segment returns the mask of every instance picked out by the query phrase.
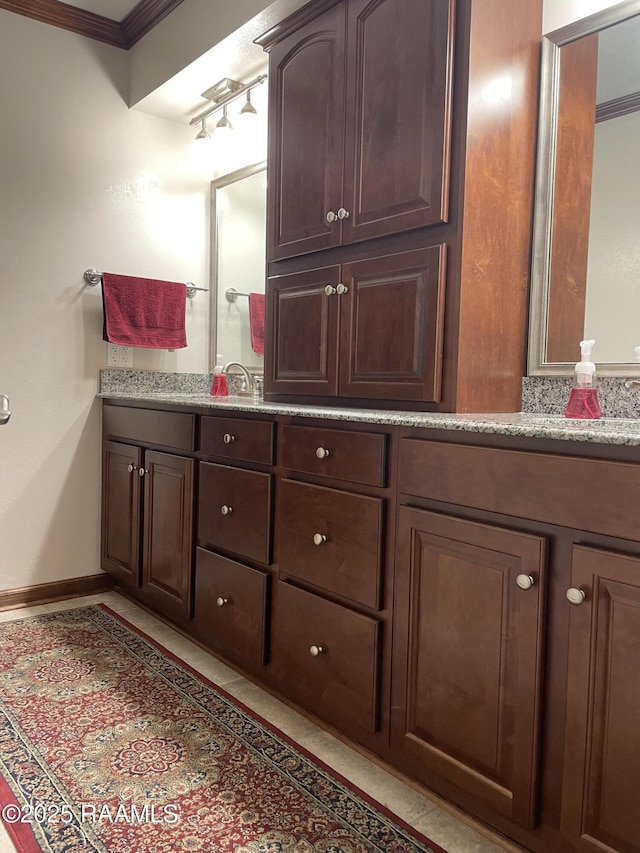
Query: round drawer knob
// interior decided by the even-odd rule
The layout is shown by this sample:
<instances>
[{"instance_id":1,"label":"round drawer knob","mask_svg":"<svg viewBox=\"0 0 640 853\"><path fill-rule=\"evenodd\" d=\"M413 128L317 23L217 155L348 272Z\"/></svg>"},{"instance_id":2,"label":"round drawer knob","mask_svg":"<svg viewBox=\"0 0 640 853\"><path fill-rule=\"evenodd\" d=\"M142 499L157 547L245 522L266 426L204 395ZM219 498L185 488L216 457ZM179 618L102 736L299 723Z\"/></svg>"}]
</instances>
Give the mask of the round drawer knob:
<instances>
[{"instance_id":1,"label":"round drawer knob","mask_svg":"<svg viewBox=\"0 0 640 853\"><path fill-rule=\"evenodd\" d=\"M534 586L535 582L533 576L523 574L519 574L516 579L516 583L519 588L523 590L529 590Z\"/></svg>"},{"instance_id":2,"label":"round drawer knob","mask_svg":"<svg viewBox=\"0 0 640 853\"><path fill-rule=\"evenodd\" d=\"M216 603L218 607L222 607L230 603L230 600L227 598L219 597L216 599Z\"/></svg>"},{"instance_id":3,"label":"round drawer knob","mask_svg":"<svg viewBox=\"0 0 640 853\"><path fill-rule=\"evenodd\" d=\"M566 593L566 597L571 604L576 606L580 605L585 601L586 595L584 591L580 589L574 588L569 588Z\"/></svg>"},{"instance_id":4,"label":"round drawer knob","mask_svg":"<svg viewBox=\"0 0 640 853\"><path fill-rule=\"evenodd\" d=\"M327 449L322 447L318 447L315 452L315 454L318 459L322 459L326 458L330 455L330 451Z\"/></svg>"},{"instance_id":5,"label":"round drawer knob","mask_svg":"<svg viewBox=\"0 0 640 853\"><path fill-rule=\"evenodd\" d=\"M339 208L337 212L337 216L339 220L343 220L349 218L349 211L342 207L340 208Z\"/></svg>"},{"instance_id":6,"label":"round drawer knob","mask_svg":"<svg viewBox=\"0 0 640 853\"><path fill-rule=\"evenodd\" d=\"M328 223L332 223L336 221L338 218L338 214L336 214L336 212L329 210L326 215L326 220Z\"/></svg>"},{"instance_id":7,"label":"round drawer knob","mask_svg":"<svg viewBox=\"0 0 640 853\"><path fill-rule=\"evenodd\" d=\"M323 544L323 543L327 541L327 539L326 535L318 533L315 533L313 537L313 541L316 546L319 546Z\"/></svg>"},{"instance_id":8,"label":"round drawer knob","mask_svg":"<svg viewBox=\"0 0 640 853\"><path fill-rule=\"evenodd\" d=\"M345 294L348 292L348 287L341 283L339 283L336 288L336 292L340 295Z\"/></svg>"},{"instance_id":9,"label":"round drawer knob","mask_svg":"<svg viewBox=\"0 0 640 853\"><path fill-rule=\"evenodd\" d=\"M131 473L136 470L136 465L132 464L129 464L127 467L128 472Z\"/></svg>"},{"instance_id":10,"label":"round drawer knob","mask_svg":"<svg viewBox=\"0 0 640 853\"><path fill-rule=\"evenodd\" d=\"M309 650L311 656L316 657L320 656L324 651L323 647L320 645L312 645Z\"/></svg>"},{"instance_id":11,"label":"round drawer knob","mask_svg":"<svg viewBox=\"0 0 640 853\"><path fill-rule=\"evenodd\" d=\"M235 440L235 436L231 434L227 433L226 432L223 436L223 440L225 444L229 444L233 442Z\"/></svg>"},{"instance_id":12,"label":"round drawer knob","mask_svg":"<svg viewBox=\"0 0 640 853\"><path fill-rule=\"evenodd\" d=\"M230 515L233 511L231 506L225 505L224 504L221 508L221 514L224 516Z\"/></svg>"},{"instance_id":13,"label":"round drawer knob","mask_svg":"<svg viewBox=\"0 0 640 853\"><path fill-rule=\"evenodd\" d=\"M144 467L140 467L138 470L138 474L140 477L144 477L148 472L148 470L145 470Z\"/></svg>"},{"instance_id":14,"label":"round drawer knob","mask_svg":"<svg viewBox=\"0 0 640 853\"><path fill-rule=\"evenodd\" d=\"M329 284L325 286L324 291L327 296L335 295L336 291L336 287L333 286Z\"/></svg>"}]
</instances>

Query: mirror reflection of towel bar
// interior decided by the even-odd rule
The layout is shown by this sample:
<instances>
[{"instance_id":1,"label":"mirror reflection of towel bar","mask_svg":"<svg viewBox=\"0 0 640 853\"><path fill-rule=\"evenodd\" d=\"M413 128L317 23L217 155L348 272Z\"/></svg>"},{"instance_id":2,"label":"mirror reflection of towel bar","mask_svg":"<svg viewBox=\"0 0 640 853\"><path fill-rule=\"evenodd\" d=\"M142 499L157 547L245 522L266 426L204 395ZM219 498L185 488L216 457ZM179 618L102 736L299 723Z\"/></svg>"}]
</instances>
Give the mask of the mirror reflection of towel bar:
<instances>
[{"instance_id":1,"label":"mirror reflection of towel bar","mask_svg":"<svg viewBox=\"0 0 640 853\"><path fill-rule=\"evenodd\" d=\"M102 273L93 267L85 271L83 276L86 283L91 286L95 286L101 284L102 280ZM208 292L208 288L199 287L191 282L186 282L187 296L192 299L195 296L197 291Z\"/></svg>"},{"instance_id":2,"label":"mirror reflection of towel bar","mask_svg":"<svg viewBox=\"0 0 640 853\"><path fill-rule=\"evenodd\" d=\"M228 287L225 291L225 297L229 303L236 303L238 296L248 297L249 295L248 293L240 292L232 287Z\"/></svg>"}]
</instances>

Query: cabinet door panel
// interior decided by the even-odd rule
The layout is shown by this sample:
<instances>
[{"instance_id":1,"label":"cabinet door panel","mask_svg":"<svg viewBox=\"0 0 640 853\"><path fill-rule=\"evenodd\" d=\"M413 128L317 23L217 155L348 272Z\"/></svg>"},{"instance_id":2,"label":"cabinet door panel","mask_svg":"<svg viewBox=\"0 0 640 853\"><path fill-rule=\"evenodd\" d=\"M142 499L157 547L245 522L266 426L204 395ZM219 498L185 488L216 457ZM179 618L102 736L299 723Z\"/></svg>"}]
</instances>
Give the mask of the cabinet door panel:
<instances>
[{"instance_id":1,"label":"cabinet door panel","mask_svg":"<svg viewBox=\"0 0 640 853\"><path fill-rule=\"evenodd\" d=\"M271 540L271 490L272 476L266 473L201 462L198 526L198 538L208 545L266 564L270 562Z\"/></svg>"},{"instance_id":2,"label":"cabinet door panel","mask_svg":"<svg viewBox=\"0 0 640 853\"><path fill-rule=\"evenodd\" d=\"M427 781L430 774L447 780L523 826L533 826L538 782L538 739L541 681L540 677L545 539L428 512L401 507L399 516L394 663L394 705L401 709L393 725L393 743L403 753L411 772ZM523 590L515 582L518 574L533 578L531 589Z\"/></svg>"},{"instance_id":3,"label":"cabinet door panel","mask_svg":"<svg viewBox=\"0 0 640 853\"><path fill-rule=\"evenodd\" d=\"M191 603L192 577L193 479L194 461L162 452L146 451L144 462L146 473L144 477L143 572L142 590L146 599L169 617L184 620L189 614Z\"/></svg>"},{"instance_id":4,"label":"cabinet door panel","mask_svg":"<svg viewBox=\"0 0 640 853\"><path fill-rule=\"evenodd\" d=\"M345 732L371 734L379 729L380 622L288 584L279 582L275 589L272 618L270 668L275 677L284 687L286 695Z\"/></svg>"},{"instance_id":5,"label":"cabinet door panel","mask_svg":"<svg viewBox=\"0 0 640 853\"><path fill-rule=\"evenodd\" d=\"M283 479L279 488L279 565L280 571L334 594L372 608L379 608L382 576L382 539L383 503L381 499ZM325 537L324 541L313 540L319 535Z\"/></svg>"},{"instance_id":6,"label":"cabinet door panel","mask_svg":"<svg viewBox=\"0 0 640 853\"><path fill-rule=\"evenodd\" d=\"M299 255L336 245L340 243L340 221L329 223L326 217L330 210L335 212L342 204L342 176L344 104L344 9L342 4L337 4L272 49L270 60L270 120L268 210L268 248L270 260Z\"/></svg>"},{"instance_id":7,"label":"cabinet door panel","mask_svg":"<svg viewBox=\"0 0 640 853\"><path fill-rule=\"evenodd\" d=\"M140 478L137 472L141 464L142 452L139 448L106 440L103 445L103 481L101 556L101 567L126 585L138 586L140 582L139 532L140 526Z\"/></svg>"},{"instance_id":8,"label":"cabinet door panel","mask_svg":"<svg viewBox=\"0 0 640 853\"><path fill-rule=\"evenodd\" d=\"M638 818L638 792L640 788L640 736L638 722L640 703L640 680L638 676L638 662L640 654L640 559L574 545L572 560L572 586L585 592L585 602L570 609L567 711L563 789L562 827L580 853L599 853L610 850L632 853L640 850L640 822Z\"/></svg>"},{"instance_id":9,"label":"cabinet door panel","mask_svg":"<svg viewBox=\"0 0 640 853\"><path fill-rule=\"evenodd\" d=\"M345 166L345 207L351 216L343 221L343 243L362 240L446 221L448 208L449 132L451 89L451 63L453 44L453 0L351 0L348 6L347 28L348 36L347 120Z\"/></svg>"},{"instance_id":10,"label":"cabinet door panel","mask_svg":"<svg viewBox=\"0 0 640 853\"><path fill-rule=\"evenodd\" d=\"M339 266L275 277L268 280L267 311L267 326L271 331L265 356L265 391L289 394L322 395L335 395L337 390L337 315L339 298L337 294L327 295L324 287L335 288L339 282Z\"/></svg>"},{"instance_id":11,"label":"cabinet door panel","mask_svg":"<svg viewBox=\"0 0 640 853\"><path fill-rule=\"evenodd\" d=\"M343 268L342 279L348 291L340 296L340 362L339 393L344 396L398 400L436 401L440 399L442 361L443 322L445 270L445 245L346 264Z\"/></svg>"}]
</instances>

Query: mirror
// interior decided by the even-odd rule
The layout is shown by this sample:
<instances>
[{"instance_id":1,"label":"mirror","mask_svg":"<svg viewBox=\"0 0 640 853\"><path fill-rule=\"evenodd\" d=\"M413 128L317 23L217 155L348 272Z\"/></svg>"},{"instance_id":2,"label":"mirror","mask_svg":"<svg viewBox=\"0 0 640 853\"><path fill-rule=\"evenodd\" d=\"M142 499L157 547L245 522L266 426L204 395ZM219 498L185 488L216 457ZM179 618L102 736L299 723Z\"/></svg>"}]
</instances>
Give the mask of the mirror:
<instances>
[{"instance_id":1,"label":"mirror","mask_svg":"<svg viewBox=\"0 0 640 853\"><path fill-rule=\"evenodd\" d=\"M629 0L543 37L540 117L533 249L528 374L533 375L570 375L579 356L579 340L595 338L594 355L600 375L640 375L640 363L635 362L634 348L640 345L640 108L640 0Z\"/></svg>"},{"instance_id":2,"label":"mirror","mask_svg":"<svg viewBox=\"0 0 640 853\"><path fill-rule=\"evenodd\" d=\"M211 199L211 336L210 371L219 363L238 361L255 372L263 373L263 356L252 351L249 318L249 293L264 293L266 276L266 162L261 162L226 175L212 182Z\"/></svg>"}]
</instances>

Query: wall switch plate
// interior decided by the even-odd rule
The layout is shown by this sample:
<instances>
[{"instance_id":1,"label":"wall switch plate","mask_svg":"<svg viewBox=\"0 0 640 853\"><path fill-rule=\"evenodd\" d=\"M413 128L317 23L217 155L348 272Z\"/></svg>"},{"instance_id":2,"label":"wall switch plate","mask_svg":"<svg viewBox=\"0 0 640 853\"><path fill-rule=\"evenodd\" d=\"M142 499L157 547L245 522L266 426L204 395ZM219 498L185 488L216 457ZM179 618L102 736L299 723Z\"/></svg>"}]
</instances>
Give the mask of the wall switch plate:
<instances>
[{"instance_id":1,"label":"wall switch plate","mask_svg":"<svg viewBox=\"0 0 640 853\"><path fill-rule=\"evenodd\" d=\"M132 368L133 364L133 347L120 346L109 343L107 345L107 367Z\"/></svg>"}]
</instances>

